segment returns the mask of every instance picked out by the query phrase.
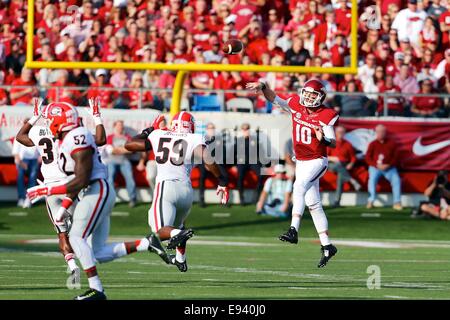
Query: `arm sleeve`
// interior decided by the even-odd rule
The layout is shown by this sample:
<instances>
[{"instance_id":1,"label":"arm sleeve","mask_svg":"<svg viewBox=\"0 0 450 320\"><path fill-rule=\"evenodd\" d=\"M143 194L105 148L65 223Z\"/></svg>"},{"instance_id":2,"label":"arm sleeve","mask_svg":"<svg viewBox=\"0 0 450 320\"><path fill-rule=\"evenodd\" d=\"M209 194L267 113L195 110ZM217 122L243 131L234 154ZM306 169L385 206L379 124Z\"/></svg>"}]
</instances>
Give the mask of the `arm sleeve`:
<instances>
[{"instance_id":1,"label":"arm sleeve","mask_svg":"<svg viewBox=\"0 0 450 320\"><path fill-rule=\"evenodd\" d=\"M331 125L325 125L327 126L323 126L323 131L325 138L327 138L329 140L336 140L334 129L335 128Z\"/></svg>"},{"instance_id":2,"label":"arm sleeve","mask_svg":"<svg viewBox=\"0 0 450 320\"><path fill-rule=\"evenodd\" d=\"M267 179L264 185L264 186L263 190L268 193L270 193L271 186L272 182L272 179L270 178L268 179Z\"/></svg>"},{"instance_id":3,"label":"arm sleeve","mask_svg":"<svg viewBox=\"0 0 450 320\"><path fill-rule=\"evenodd\" d=\"M289 99L287 100L285 100L281 98L277 95L275 98L273 103L277 105L287 112L291 112L291 110L288 103L289 103Z\"/></svg>"}]
</instances>

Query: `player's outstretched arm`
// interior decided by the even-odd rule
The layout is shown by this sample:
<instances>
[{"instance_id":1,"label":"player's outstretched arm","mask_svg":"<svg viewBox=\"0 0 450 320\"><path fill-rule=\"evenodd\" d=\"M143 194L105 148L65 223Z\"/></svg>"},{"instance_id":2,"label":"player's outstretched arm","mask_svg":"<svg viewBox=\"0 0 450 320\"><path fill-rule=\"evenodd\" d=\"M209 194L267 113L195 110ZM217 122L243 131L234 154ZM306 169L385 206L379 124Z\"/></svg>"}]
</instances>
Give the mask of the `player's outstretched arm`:
<instances>
[{"instance_id":1,"label":"player's outstretched arm","mask_svg":"<svg viewBox=\"0 0 450 320\"><path fill-rule=\"evenodd\" d=\"M29 133L31 129L41 117L42 115L41 107L43 102L43 100L39 98L35 98L32 100L33 108L33 115L21 128L16 136L16 140L20 143L25 146L30 147L34 146L34 145L33 141L29 138Z\"/></svg>"},{"instance_id":2,"label":"player's outstretched arm","mask_svg":"<svg viewBox=\"0 0 450 320\"><path fill-rule=\"evenodd\" d=\"M213 174L218 180L218 185L216 193L221 197L221 204L227 204L229 197L229 191L227 186L228 182L226 178L222 175L218 166L205 145L198 145L194 150L194 158L201 161L205 166L205 168Z\"/></svg>"},{"instance_id":3,"label":"player's outstretched arm","mask_svg":"<svg viewBox=\"0 0 450 320\"><path fill-rule=\"evenodd\" d=\"M261 91L264 95L265 98L272 103L273 103L279 106L284 110L288 112L290 112L290 108L287 101L283 99L276 95L276 94L273 90L269 88L268 84L265 82L260 81L256 82L246 83L246 89L250 90Z\"/></svg>"},{"instance_id":4,"label":"player's outstretched arm","mask_svg":"<svg viewBox=\"0 0 450 320\"><path fill-rule=\"evenodd\" d=\"M100 99L97 97L93 98L89 98L89 107L90 113L94 121L96 129L95 138L95 142L97 146L102 146L106 144L106 132L104 126L102 122L101 114Z\"/></svg>"},{"instance_id":5,"label":"player's outstretched arm","mask_svg":"<svg viewBox=\"0 0 450 320\"><path fill-rule=\"evenodd\" d=\"M149 142L148 137L150 134L154 129L153 127L151 127L144 129L141 133L141 134L134 136L130 141L126 142L124 146L126 150L130 151L131 152L139 152L150 151L152 148L150 141Z\"/></svg>"},{"instance_id":6,"label":"player's outstretched arm","mask_svg":"<svg viewBox=\"0 0 450 320\"><path fill-rule=\"evenodd\" d=\"M51 186L45 185L40 185L27 189L27 195L32 202L32 203L43 197L51 195L64 194L69 195L68 199L74 194L78 194L81 190L89 185L93 164L93 156L94 150L91 148L87 148L71 154L75 163L74 172L74 178L66 184ZM71 203L66 207L70 207Z\"/></svg>"}]
</instances>

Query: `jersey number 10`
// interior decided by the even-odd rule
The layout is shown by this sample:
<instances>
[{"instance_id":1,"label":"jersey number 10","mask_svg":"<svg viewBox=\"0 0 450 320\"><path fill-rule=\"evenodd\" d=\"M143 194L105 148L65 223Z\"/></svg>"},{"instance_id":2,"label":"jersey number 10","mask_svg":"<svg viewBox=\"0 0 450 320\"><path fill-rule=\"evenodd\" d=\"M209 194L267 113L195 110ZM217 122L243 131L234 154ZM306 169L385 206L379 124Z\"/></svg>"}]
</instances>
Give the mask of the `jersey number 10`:
<instances>
[{"instance_id":1,"label":"jersey number 10","mask_svg":"<svg viewBox=\"0 0 450 320\"><path fill-rule=\"evenodd\" d=\"M304 144L311 144L312 140L311 128L304 126L299 125L301 124L296 124L295 127L295 140L296 142L300 142L300 141Z\"/></svg>"}]
</instances>

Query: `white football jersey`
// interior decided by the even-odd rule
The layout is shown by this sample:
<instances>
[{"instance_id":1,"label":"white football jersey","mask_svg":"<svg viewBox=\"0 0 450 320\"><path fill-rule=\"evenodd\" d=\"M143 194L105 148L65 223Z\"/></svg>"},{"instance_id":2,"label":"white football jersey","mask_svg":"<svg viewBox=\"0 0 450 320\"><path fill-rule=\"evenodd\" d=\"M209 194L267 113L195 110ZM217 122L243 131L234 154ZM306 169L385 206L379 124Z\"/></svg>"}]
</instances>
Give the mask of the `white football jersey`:
<instances>
[{"instance_id":1,"label":"white football jersey","mask_svg":"<svg viewBox=\"0 0 450 320\"><path fill-rule=\"evenodd\" d=\"M67 179L67 175L59 168L58 163L58 155L57 144L54 140L53 136L51 132L47 127L43 126L33 126L29 132L28 136L32 140L38 151L40 155L42 160L41 167L41 172L44 179L44 183L48 183L59 182Z\"/></svg>"},{"instance_id":2,"label":"white football jersey","mask_svg":"<svg viewBox=\"0 0 450 320\"><path fill-rule=\"evenodd\" d=\"M58 153L59 153L58 162L60 169L69 176L74 175L75 162L72 157L72 154L81 150L91 148L94 150L93 157L93 166L90 180L101 179L107 179L107 168L101 161L100 155L94 137L86 127L80 126L68 132L62 141L59 142Z\"/></svg>"},{"instance_id":3,"label":"white football jersey","mask_svg":"<svg viewBox=\"0 0 450 320\"><path fill-rule=\"evenodd\" d=\"M156 181L158 182L166 180L171 180L190 181L191 170L194 164L193 156L193 152L196 147L200 145L205 145L204 138L201 134L189 133L180 133L158 129L153 131L148 137L155 155L155 160L157 164L157 174Z\"/></svg>"}]
</instances>

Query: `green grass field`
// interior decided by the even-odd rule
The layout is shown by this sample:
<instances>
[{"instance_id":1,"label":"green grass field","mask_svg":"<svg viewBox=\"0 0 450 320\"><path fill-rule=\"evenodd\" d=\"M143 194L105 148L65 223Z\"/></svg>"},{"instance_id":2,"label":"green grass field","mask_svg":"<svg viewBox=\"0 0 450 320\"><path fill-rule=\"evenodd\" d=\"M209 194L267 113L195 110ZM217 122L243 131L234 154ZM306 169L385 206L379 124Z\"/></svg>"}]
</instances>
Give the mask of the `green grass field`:
<instances>
[{"instance_id":1,"label":"green grass field","mask_svg":"<svg viewBox=\"0 0 450 320\"><path fill-rule=\"evenodd\" d=\"M190 242L188 249L189 272L181 273L173 266L166 265L155 255L147 253L135 254L98 267L109 299L450 299L450 225L445 222L430 220L411 220L408 211L396 212L389 209L340 208L326 210L329 218L331 235L339 251L326 268L320 270L316 266L321 253L312 221L307 213L302 221L299 245L285 244L276 239L288 227L289 221L256 216L253 207L230 207L210 206L204 209L194 206L187 225L195 229L196 235ZM55 235L42 205L28 210L17 208L12 205L1 205L0 210L0 299L70 299L87 288L87 281L83 274L82 290L70 290L66 288L66 266L63 258L58 252ZM111 237L117 239L130 239L139 238L147 233L147 205L142 204L132 209L120 204L115 207L111 225ZM371 289L367 288L368 266L379 266L381 273L381 289Z\"/></svg>"}]
</instances>

